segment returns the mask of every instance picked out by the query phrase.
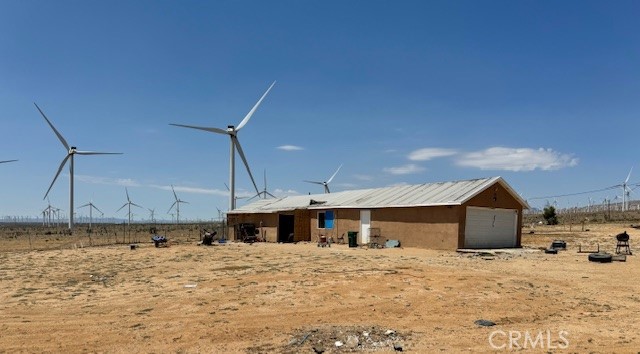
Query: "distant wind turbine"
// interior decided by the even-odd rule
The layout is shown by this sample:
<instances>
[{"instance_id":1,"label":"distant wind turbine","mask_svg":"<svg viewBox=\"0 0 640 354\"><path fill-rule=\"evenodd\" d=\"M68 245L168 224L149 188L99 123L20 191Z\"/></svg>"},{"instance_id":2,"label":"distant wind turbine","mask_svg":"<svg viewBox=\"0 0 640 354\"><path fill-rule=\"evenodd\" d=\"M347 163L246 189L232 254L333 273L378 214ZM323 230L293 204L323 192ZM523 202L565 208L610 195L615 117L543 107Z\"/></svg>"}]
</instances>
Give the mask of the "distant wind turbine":
<instances>
[{"instance_id":1,"label":"distant wind turbine","mask_svg":"<svg viewBox=\"0 0 640 354\"><path fill-rule=\"evenodd\" d=\"M255 112L263 100L275 84L275 80L254 106L239 124L236 128L232 125L228 125L226 130L212 127L203 127L170 123L170 125L194 129L197 129L220 134L225 134L230 136L230 165L229 183L230 187L229 210L235 210L235 153L236 147L245 166L257 193L259 193L257 186L251 172L250 168L238 139L237 134L247 123Z\"/></svg>"},{"instance_id":2,"label":"distant wind turbine","mask_svg":"<svg viewBox=\"0 0 640 354\"><path fill-rule=\"evenodd\" d=\"M148 209L150 213L150 219L152 223L155 223L154 215L155 213L155 208L153 209L149 209L148 207Z\"/></svg>"},{"instance_id":3,"label":"distant wind turbine","mask_svg":"<svg viewBox=\"0 0 640 354\"><path fill-rule=\"evenodd\" d=\"M92 199L90 202L79 207L77 208L79 209L85 207L89 207L90 215L90 222L89 227L91 230L92 226L92 210L94 209L101 213L102 213L100 209L99 209L92 203Z\"/></svg>"},{"instance_id":4,"label":"distant wind turbine","mask_svg":"<svg viewBox=\"0 0 640 354\"><path fill-rule=\"evenodd\" d=\"M125 186L125 190L127 198L127 202L121 207L116 211L116 213L122 209L126 206L128 206L128 225L130 226L131 221L132 217L131 208L132 205L137 207L142 208L141 206L136 204L131 201L129 196L127 188Z\"/></svg>"},{"instance_id":5,"label":"distant wind turbine","mask_svg":"<svg viewBox=\"0 0 640 354\"><path fill-rule=\"evenodd\" d=\"M175 192L173 185L171 185L175 200L173 204L171 206L168 211L169 213L173 208L175 205L176 209L176 222L178 225L180 221L179 216L180 218L180 209L179 207L180 203L187 203L188 205L188 202L181 200L178 198L176 193Z\"/></svg>"},{"instance_id":6,"label":"distant wind turbine","mask_svg":"<svg viewBox=\"0 0 640 354\"><path fill-rule=\"evenodd\" d=\"M272 198L276 198L274 195L267 191L267 187L266 168L264 171L264 187L263 191L259 192L255 195L252 197L248 199L248 201L257 197L259 198L262 197L263 199L267 199L267 196L271 196Z\"/></svg>"},{"instance_id":7,"label":"distant wind turbine","mask_svg":"<svg viewBox=\"0 0 640 354\"><path fill-rule=\"evenodd\" d=\"M86 151L78 151L75 146L70 146L64 138L53 125L39 107L34 103L36 107L48 124L52 129L64 147L67 151L67 155L62 161L57 172L46 193L43 199L46 198L67 161L70 160L69 169L70 175L69 179L70 183L69 198L69 221L68 225L69 231L73 229L74 221L73 223L74 200L74 155L96 155L119 154L123 153L102 152Z\"/></svg>"},{"instance_id":8,"label":"distant wind turbine","mask_svg":"<svg viewBox=\"0 0 640 354\"><path fill-rule=\"evenodd\" d=\"M627 205L628 201L628 197L629 197L632 190L629 187L628 182L630 178L630 176L632 172L633 167L632 166L627 177L620 185L617 186L622 187L622 206L621 211L626 211L628 207Z\"/></svg>"},{"instance_id":9,"label":"distant wind turbine","mask_svg":"<svg viewBox=\"0 0 640 354\"><path fill-rule=\"evenodd\" d=\"M324 187L324 192L326 193L330 193L329 185L338 172L342 166L343 165L340 165L333 175L326 181L322 182L316 181L312 181L304 180L304 182L310 183L323 185Z\"/></svg>"}]
</instances>

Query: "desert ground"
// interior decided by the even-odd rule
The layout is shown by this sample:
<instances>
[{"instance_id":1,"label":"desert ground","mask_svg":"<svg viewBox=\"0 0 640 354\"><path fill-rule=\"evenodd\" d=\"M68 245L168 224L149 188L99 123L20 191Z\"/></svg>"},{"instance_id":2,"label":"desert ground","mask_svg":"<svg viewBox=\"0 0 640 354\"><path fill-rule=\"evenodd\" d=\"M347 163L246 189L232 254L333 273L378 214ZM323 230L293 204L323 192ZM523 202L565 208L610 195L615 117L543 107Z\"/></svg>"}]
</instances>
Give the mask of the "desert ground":
<instances>
[{"instance_id":1,"label":"desert ground","mask_svg":"<svg viewBox=\"0 0 640 354\"><path fill-rule=\"evenodd\" d=\"M640 263L635 255L626 257L626 262L589 263L587 253L577 253L578 249L615 252L615 235L625 230L630 234L632 252L640 243L640 231L627 224L596 224L583 226L528 226L523 229L522 249L465 253L408 248L375 249L334 244L330 247L319 247L314 243L281 244L259 243L230 243L199 247L200 226L159 230L169 238L168 247L155 248L143 227L132 235L125 232L68 235L46 234L44 227L31 230L2 226L0 241L0 352L105 352L109 353L196 352L297 353L370 351L449 352L483 352L520 350L526 352L637 353L640 346ZM567 241L567 250L547 255L541 250L557 239ZM476 324L479 319L494 322L493 327Z\"/></svg>"}]
</instances>

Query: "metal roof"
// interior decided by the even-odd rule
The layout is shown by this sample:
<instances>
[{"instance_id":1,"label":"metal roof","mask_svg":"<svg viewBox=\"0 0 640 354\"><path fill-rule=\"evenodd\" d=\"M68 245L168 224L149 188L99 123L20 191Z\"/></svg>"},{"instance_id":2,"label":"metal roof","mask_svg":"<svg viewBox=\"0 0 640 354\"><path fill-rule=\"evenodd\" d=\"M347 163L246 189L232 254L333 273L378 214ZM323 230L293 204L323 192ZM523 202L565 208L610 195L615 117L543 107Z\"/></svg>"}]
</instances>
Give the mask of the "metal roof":
<instances>
[{"instance_id":1,"label":"metal roof","mask_svg":"<svg viewBox=\"0 0 640 354\"><path fill-rule=\"evenodd\" d=\"M371 209L378 208L428 206L461 205L497 182L507 189L524 207L528 209L528 204L500 177L487 178L459 181L431 183L412 185L408 185L337 192L325 194L290 196L274 199L262 199L229 212L229 214L262 213L270 213L300 209L317 209L362 208Z\"/></svg>"}]
</instances>

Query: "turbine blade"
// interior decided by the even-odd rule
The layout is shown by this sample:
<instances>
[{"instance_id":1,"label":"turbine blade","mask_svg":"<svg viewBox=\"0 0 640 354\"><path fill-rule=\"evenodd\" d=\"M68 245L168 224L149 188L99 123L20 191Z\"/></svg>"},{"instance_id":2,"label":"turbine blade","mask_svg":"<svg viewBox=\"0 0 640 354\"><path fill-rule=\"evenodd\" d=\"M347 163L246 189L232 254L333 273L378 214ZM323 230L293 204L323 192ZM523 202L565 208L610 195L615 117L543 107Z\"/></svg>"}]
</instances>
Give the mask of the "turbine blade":
<instances>
[{"instance_id":1,"label":"turbine blade","mask_svg":"<svg viewBox=\"0 0 640 354\"><path fill-rule=\"evenodd\" d=\"M269 192L265 191L265 193L274 198L278 198L277 197Z\"/></svg>"},{"instance_id":2,"label":"turbine blade","mask_svg":"<svg viewBox=\"0 0 640 354\"><path fill-rule=\"evenodd\" d=\"M0 161L0 163L5 163L19 161L17 160L7 160L3 161Z\"/></svg>"},{"instance_id":3,"label":"turbine blade","mask_svg":"<svg viewBox=\"0 0 640 354\"><path fill-rule=\"evenodd\" d=\"M128 190L125 186L125 190L128 202L130 202L130 198L128 192Z\"/></svg>"},{"instance_id":4,"label":"turbine blade","mask_svg":"<svg viewBox=\"0 0 640 354\"><path fill-rule=\"evenodd\" d=\"M87 151L76 151L76 154L83 155L109 155L122 154L124 153L114 152L105 152Z\"/></svg>"},{"instance_id":5,"label":"turbine blade","mask_svg":"<svg viewBox=\"0 0 640 354\"><path fill-rule=\"evenodd\" d=\"M250 201L255 198L259 196L260 194L261 193L257 194L246 200L248 201L246 202Z\"/></svg>"},{"instance_id":6,"label":"turbine blade","mask_svg":"<svg viewBox=\"0 0 640 354\"><path fill-rule=\"evenodd\" d=\"M235 129L237 131L239 131L249 120L253 114L254 114L258 107L269 92L274 85L275 85L276 81L274 81L264 94L262 96L259 100L249 112Z\"/></svg>"},{"instance_id":7,"label":"turbine blade","mask_svg":"<svg viewBox=\"0 0 640 354\"><path fill-rule=\"evenodd\" d=\"M172 184L171 186L174 196L175 200L178 201L178 198L175 192L174 187Z\"/></svg>"},{"instance_id":8,"label":"turbine blade","mask_svg":"<svg viewBox=\"0 0 640 354\"><path fill-rule=\"evenodd\" d=\"M243 161L249 175L256 191L258 194L259 192L257 186L253 177L248 163L242 149L238 139L234 136L232 134L231 138L237 149L238 153L239 153L242 160Z\"/></svg>"},{"instance_id":9,"label":"turbine blade","mask_svg":"<svg viewBox=\"0 0 640 354\"><path fill-rule=\"evenodd\" d=\"M187 201L178 200L178 203L182 203L191 204Z\"/></svg>"},{"instance_id":10,"label":"turbine blade","mask_svg":"<svg viewBox=\"0 0 640 354\"><path fill-rule=\"evenodd\" d=\"M311 183L316 184L324 185L324 183L322 182L313 181L303 180L303 182Z\"/></svg>"},{"instance_id":11,"label":"turbine blade","mask_svg":"<svg viewBox=\"0 0 640 354\"><path fill-rule=\"evenodd\" d=\"M101 213L103 212L94 205L92 205L93 208L99 212Z\"/></svg>"},{"instance_id":12,"label":"turbine blade","mask_svg":"<svg viewBox=\"0 0 640 354\"><path fill-rule=\"evenodd\" d=\"M62 170L67 161L71 155L67 154L67 155L62 161L57 172L48 189L43 198L44 199L46 198L48 194Z\"/></svg>"},{"instance_id":13,"label":"turbine blade","mask_svg":"<svg viewBox=\"0 0 640 354\"><path fill-rule=\"evenodd\" d=\"M626 179L625 180L625 184L627 183L629 179L632 172L633 166L630 170L630 171Z\"/></svg>"},{"instance_id":14,"label":"turbine blade","mask_svg":"<svg viewBox=\"0 0 640 354\"><path fill-rule=\"evenodd\" d=\"M77 207L77 209L85 207L91 205L87 203L88 204L85 204L81 206Z\"/></svg>"},{"instance_id":15,"label":"turbine blade","mask_svg":"<svg viewBox=\"0 0 640 354\"><path fill-rule=\"evenodd\" d=\"M342 166L341 164L339 167L326 183L330 183L336 175L341 168Z\"/></svg>"},{"instance_id":16,"label":"turbine blade","mask_svg":"<svg viewBox=\"0 0 640 354\"><path fill-rule=\"evenodd\" d=\"M59 139L63 145L66 149L68 151L70 150L70 146L64 138L53 125L48 119L41 109L38 106L34 101L34 104L38 110L47 122Z\"/></svg>"},{"instance_id":17,"label":"turbine blade","mask_svg":"<svg viewBox=\"0 0 640 354\"><path fill-rule=\"evenodd\" d=\"M177 201L173 203L169 209L167 213L168 213L172 210L175 205L176 205Z\"/></svg>"},{"instance_id":18,"label":"turbine blade","mask_svg":"<svg viewBox=\"0 0 640 354\"><path fill-rule=\"evenodd\" d=\"M229 133L225 130L219 128L207 127L192 126L188 125L176 124L170 123L169 125L187 128L202 130L210 132L223 134L227 134Z\"/></svg>"},{"instance_id":19,"label":"turbine blade","mask_svg":"<svg viewBox=\"0 0 640 354\"><path fill-rule=\"evenodd\" d=\"M230 191L229 187L226 183L225 181L224 184L227 190Z\"/></svg>"},{"instance_id":20,"label":"turbine blade","mask_svg":"<svg viewBox=\"0 0 640 354\"><path fill-rule=\"evenodd\" d=\"M139 205L132 202L130 204L137 207L142 208L143 208L143 207Z\"/></svg>"},{"instance_id":21,"label":"turbine blade","mask_svg":"<svg viewBox=\"0 0 640 354\"><path fill-rule=\"evenodd\" d=\"M116 211L116 213L123 209L124 207L128 205L128 203L126 203Z\"/></svg>"}]
</instances>

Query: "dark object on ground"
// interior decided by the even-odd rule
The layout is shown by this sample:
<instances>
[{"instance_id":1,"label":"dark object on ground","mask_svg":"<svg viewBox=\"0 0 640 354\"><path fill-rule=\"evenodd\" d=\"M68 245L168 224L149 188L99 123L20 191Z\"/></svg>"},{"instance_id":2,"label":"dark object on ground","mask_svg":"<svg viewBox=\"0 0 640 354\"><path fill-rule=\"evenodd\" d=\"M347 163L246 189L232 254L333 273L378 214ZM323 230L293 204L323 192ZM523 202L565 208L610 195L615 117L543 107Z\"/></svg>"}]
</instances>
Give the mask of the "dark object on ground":
<instances>
[{"instance_id":1,"label":"dark object on ground","mask_svg":"<svg viewBox=\"0 0 640 354\"><path fill-rule=\"evenodd\" d=\"M487 327L496 325L497 324L493 322L488 320L480 319L475 321L474 320L474 324L481 326L483 326Z\"/></svg>"},{"instance_id":2,"label":"dark object on ground","mask_svg":"<svg viewBox=\"0 0 640 354\"><path fill-rule=\"evenodd\" d=\"M629 239L629 235L628 235L625 230L624 232L617 235L616 236L617 241L616 250L616 254L625 254L632 255L632 253L630 249Z\"/></svg>"},{"instance_id":3,"label":"dark object on ground","mask_svg":"<svg viewBox=\"0 0 640 354\"><path fill-rule=\"evenodd\" d=\"M555 249L566 249L566 242L562 240L553 240L550 248Z\"/></svg>"},{"instance_id":4,"label":"dark object on ground","mask_svg":"<svg viewBox=\"0 0 640 354\"><path fill-rule=\"evenodd\" d=\"M165 236L157 235L155 235L151 237L151 238L155 245L155 247L166 246L167 240Z\"/></svg>"},{"instance_id":5,"label":"dark object on ground","mask_svg":"<svg viewBox=\"0 0 640 354\"><path fill-rule=\"evenodd\" d=\"M319 346L313 346L313 349L315 353L320 354L324 353L325 351L325 349L323 347Z\"/></svg>"},{"instance_id":6,"label":"dark object on ground","mask_svg":"<svg viewBox=\"0 0 640 354\"><path fill-rule=\"evenodd\" d=\"M556 248L547 248L549 249L545 249L545 253L548 254L556 254L558 253L558 249Z\"/></svg>"},{"instance_id":7,"label":"dark object on ground","mask_svg":"<svg viewBox=\"0 0 640 354\"><path fill-rule=\"evenodd\" d=\"M217 234L217 231L212 232L214 233L208 232L205 228L204 230L204 234L202 240L202 245L206 245L209 246L213 244L214 238Z\"/></svg>"},{"instance_id":8,"label":"dark object on ground","mask_svg":"<svg viewBox=\"0 0 640 354\"><path fill-rule=\"evenodd\" d=\"M403 348L401 344L395 343L393 345L394 350L397 351L403 351Z\"/></svg>"},{"instance_id":9,"label":"dark object on ground","mask_svg":"<svg viewBox=\"0 0 640 354\"><path fill-rule=\"evenodd\" d=\"M130 244L130 248L131 250L135 250L137 247L137 245L135 244Z\"/></svg>"},{"instance_id":10,"label":"dark object on ground","mask_svg":"<svg viewBox=\"0 0 640 354\"><path fill-rule=\"evenodd\" d=\"M607 253L602 252L604 253L595 253L589 254L588 258L590 262L608 263L612 262L612 255Z\"/></svg>"},{"instance_id":11,"label":"dark object on ground","mask_svg":"<svg viewBox=\"0 0 640 354\"><path fill-rule=\"evenodd\" d=\"M349 231L347 232L348 236L348 245L350 248L354 248L358 246L357 242L357 238L358 232L356 231Z\"/></svg>"},{"instance_id":12,"label":"dark object on ground","mask_svg":"<svg viewBox=\"0 0 640 354\"><path fill-rule=\"evenodd\" d=\"M318 242L317 246L320 247L331 247L330 240L331 239L326 236L321 235L321 236L318 237Z\"/></svg>"},{"instance_id":13,"label":"dark object on ground","mask_svg":"<svg viewBox=\"0 0 640 354\"><path fill-rule=\"evenodd\" d=\"M239 239L247 243L253 243L258 241L258 237L259 231L255 226L255 224L249 223L240 223L237 227Z\"/></svg>"},{"instance_id":14,"label":"dark object on ground","mask_svg":"<svg viewBox=\"0 0 640 354\"><path fill-rule=\"evenodd\" d=\"M398 240L387 240L385 243L385 248L393 248L400 247L400 241Z\"/></svg>"}]
</instances>

